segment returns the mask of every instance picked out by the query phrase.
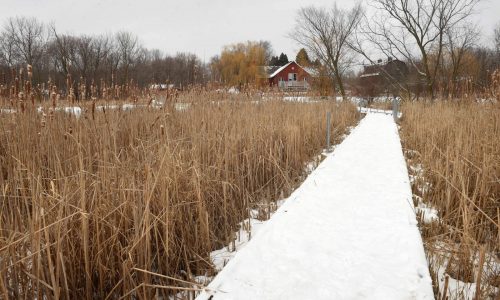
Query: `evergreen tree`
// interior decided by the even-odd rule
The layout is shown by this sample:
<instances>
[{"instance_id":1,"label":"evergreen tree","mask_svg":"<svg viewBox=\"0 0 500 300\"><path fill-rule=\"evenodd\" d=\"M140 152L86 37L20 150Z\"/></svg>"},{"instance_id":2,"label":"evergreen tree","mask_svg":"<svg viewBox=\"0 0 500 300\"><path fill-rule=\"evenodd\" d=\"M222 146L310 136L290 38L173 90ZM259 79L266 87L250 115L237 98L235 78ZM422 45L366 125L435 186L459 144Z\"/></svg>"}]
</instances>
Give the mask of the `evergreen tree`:
<instances>
[{"instance_id":1,"label":"evergreen tree","mask_svg":"<svg viewBox=\"0 0 500 300\"><path fill-rule=\"evenodd\" d=\"M281 53L279 57L279 64L277 65L282 66L283 66L287 64L289 61L287 55L283 53Z\"/></svg>"},{"instance_id":2,"label":"evergreen tree","mask_svg":"<svg viewBox=\"0 0 500 300\"><path fill-rule=\"evenodd\" d=\"M278 66L279 64L279 57L277 56L272 56L270 62L269 60L269 65L272 66Z\"/></svg>"},{"instance_id":3,"label":"evergreen tree","mask_svg":"<svg viewBox=\"0 0 500 300\"><path fill-rule=\"evenodd\" d=\"M311 65L311 62L306 50L303 47L298 53L295 60L298 64L302 66L307 67Z\"/></svg>"}]
</instances>

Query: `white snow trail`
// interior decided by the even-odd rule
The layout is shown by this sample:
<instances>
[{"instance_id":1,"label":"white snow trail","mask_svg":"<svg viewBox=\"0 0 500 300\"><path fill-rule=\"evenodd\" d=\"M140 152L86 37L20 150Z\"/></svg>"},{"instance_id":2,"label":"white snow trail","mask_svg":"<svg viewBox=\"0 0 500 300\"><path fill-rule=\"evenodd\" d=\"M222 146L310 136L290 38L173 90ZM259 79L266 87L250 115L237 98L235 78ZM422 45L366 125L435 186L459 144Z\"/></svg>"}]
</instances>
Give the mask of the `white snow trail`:
<instances>
[{"instance_id":1,"label":"white snow trail","mask_svg":"<svg viewBox=\"0 0 500 300\"><path fill-rule=\"evenodd\" d=\"M245 247L234 257L197 298L199 300L246 299L433 299L432 284L415 215L409 178L396 125L391 115L379 114L368 114L344 141L318 167L278 210Z\"/></svg>"}]
</instances>

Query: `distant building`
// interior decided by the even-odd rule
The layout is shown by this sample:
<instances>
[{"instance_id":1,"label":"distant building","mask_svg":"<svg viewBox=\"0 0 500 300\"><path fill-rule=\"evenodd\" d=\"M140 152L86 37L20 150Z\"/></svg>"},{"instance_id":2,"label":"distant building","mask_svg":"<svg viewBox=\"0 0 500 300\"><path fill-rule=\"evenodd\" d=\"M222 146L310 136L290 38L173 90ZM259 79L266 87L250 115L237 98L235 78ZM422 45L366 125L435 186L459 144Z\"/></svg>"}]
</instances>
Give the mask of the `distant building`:
<instances>
[{"instance_id":1,"label":"distant building","mask_svg":"<svg viewBox=\"0 0 500 300\"><path fill-rule=\"evenodd\" d=\"M385 64L380 59L376 64L365 66L363 72L359 75L358 84L358 93L364 96L375 97L384 94L392 94L399 89L397 85L406 82L409 72L407 65L403 62L399 60L389 58Z\"/></svg>"},{"instance_id":2,"label":"distant building","mask_svg":"<svg viewBox=\"0 0 500 300\"><path fill-rule=\"evenodd\" d=\"M312 71L303 67L299 65L294 61L292 61L282 66L264 66L262 71L270 87L277 87L282 90L309 90L311 86L312 75Z\"/></svg>"}]
</instances>

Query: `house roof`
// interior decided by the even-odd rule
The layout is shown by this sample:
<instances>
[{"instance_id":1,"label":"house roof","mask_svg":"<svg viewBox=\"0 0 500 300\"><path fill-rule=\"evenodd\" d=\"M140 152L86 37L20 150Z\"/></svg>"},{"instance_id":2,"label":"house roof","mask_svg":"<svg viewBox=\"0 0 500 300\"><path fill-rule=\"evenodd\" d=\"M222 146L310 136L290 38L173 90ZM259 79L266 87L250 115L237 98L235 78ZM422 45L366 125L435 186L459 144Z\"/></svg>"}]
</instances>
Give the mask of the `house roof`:
<instances>
[{"instance_id":1,"label":"house roof","mask_svg":"<svg viewBox=\"0 0 500 300\"><path fill-rule=\"evenodd\" d=\"M378 76L383 72L392 76L405 76L408 72L408 68L404 62L396 59L392 59L394 60L389 60L385 63L378 63L370 65L364 66L364 71L358 76L361 78L371 77Z\"/></svg>"},{"instance_id":2,"label":"house roof","mask_svg":"<svg viewBox=\"0 0 500 300\"><path fill-rule=\"evenodd\" d=\"M278 74L291 64L295 62L293 61L291 61L286 64L282 66L277 69L271 74L268 76L271 78L275 77Z\"/></svg>"},{"instance_id":3,"label":"house roof","mask_svg":"<svg viewBox=\"0 0 500 300\"><path fill-rule=\"evenodd\" d=\"M313 67L302 67L308 74L314 77L318 77L319 75L319 73L317 69Z\"/></svg>"},{"instance_id":4,"label":"house roof","mask_svg":"<svg viewBox=\"0 0 500 300\"><path fill-rule=\"evenodd\" d=\"M267 78L273 78L293 62L294 61L291 61L286 64L282 66L263 66L263 70L266 77Z\"/></svg>"},{"instance_id":5,"label":"house roof","mask_svg":"<svg viewBox=\"0 0 500 300\"><path fill-rule=\"evenodd\" d=\"M315 73L309 68L304 68L294 61L291 61L286 64L282 66L262 66L264 75L265 73L265 78L272 78L279 74L281 72L287 67L291 64L294 63L299 67L309 74L312 75Z\"/></svg>"}]
</instances>

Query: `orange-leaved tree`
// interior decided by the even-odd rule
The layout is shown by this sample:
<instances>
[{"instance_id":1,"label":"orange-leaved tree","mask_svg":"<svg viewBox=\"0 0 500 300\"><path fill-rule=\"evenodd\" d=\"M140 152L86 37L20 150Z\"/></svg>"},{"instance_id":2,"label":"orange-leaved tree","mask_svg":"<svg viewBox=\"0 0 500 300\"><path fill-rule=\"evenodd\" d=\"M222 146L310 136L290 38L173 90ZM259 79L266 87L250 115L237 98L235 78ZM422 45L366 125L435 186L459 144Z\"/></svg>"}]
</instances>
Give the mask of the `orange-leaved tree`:
<instances>
[{"instance_id":1,"label":"orange-leaved tree","mask_svg":"<svg viewBox=\"0 0 500 300\"><path fill-rule=\"evenodd\" d=\"M264 76L261 67L265 65L269 56L270 48L268 43L249 41L245 43L239 43L227 46L224 47L219 59L212 61L212 69L215 69L220 75L220 80L227 85L239 86L244 85L257 85L261 83Z\"/></svg>"}]
</instances>

